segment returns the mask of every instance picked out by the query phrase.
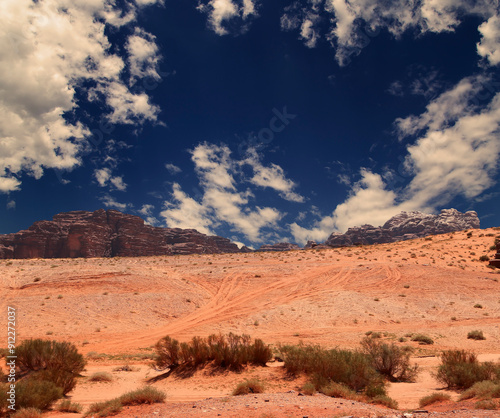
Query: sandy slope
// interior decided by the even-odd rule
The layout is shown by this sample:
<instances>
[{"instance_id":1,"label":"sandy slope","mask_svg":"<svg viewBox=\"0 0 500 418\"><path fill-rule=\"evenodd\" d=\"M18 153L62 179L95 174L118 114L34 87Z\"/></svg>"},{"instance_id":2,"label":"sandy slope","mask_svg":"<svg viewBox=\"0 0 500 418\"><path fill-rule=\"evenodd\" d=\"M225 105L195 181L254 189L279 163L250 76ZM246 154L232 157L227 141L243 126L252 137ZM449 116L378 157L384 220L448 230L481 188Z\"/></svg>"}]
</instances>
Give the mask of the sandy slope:
<instances>
[{"instance_id":1,"label":"sandy slope","mask_svg":"<svg viewBox=\"0 0 500 418\"><path fill-rule=\"evenodd\" d=\"M493 358L500 358L500 276L477 259L482 255L494 256L490 248L500 230L472 230L472 237L463 232L392 244L327 250L296 251L285 253L267 253L110 259L3 260L0 265L2 311L6 312L8 306L16 306L18 314L17 332L20 339L34 337L53 338L75 342L81 352L96 358L98 353L119 355L116 361L91 362L89 370L101 366L136 361L143 371L130 374L126 383L100 388L91 385L84 394L84 386L77 388L76 400L86 403L141 385L149 372L139 356L151 353L151 347L161 336L170 335L184 342L193 336L221 332L246 333L270 343L296 343L301 341L329 346L357 347L367 331L385 332L387 341L395 341L409 333L422 332L432 337L436 343L431 346L419 346L411 341L424 371L416 384L392 384L390 394L405 408L415 407L419 398L439 387L431 375L439 360L433 356L442 349L457 347L469 348ZM196 391L195 387L203 387L204 378L168 383L167 390L174 400L201 399L207 396L225 396L232 388L232 381L223 386L218 385L219 377L208 386L217 388ZM467 332L480 328L486 336L486 341L467 340ZM279 377L280 390L293 388L296 382L285 385Z\"/></svg>"}]
</instances>

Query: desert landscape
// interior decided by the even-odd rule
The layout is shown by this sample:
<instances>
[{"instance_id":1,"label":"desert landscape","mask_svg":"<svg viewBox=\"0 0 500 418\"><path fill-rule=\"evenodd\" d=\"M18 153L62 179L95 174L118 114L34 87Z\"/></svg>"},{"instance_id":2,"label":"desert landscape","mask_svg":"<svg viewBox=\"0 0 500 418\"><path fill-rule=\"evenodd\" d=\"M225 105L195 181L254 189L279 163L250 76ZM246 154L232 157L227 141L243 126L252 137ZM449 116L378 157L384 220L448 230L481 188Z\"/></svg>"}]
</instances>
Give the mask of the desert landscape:
<instances>
[{"instance_id":1,"label":"desert landscape","mask_svg":"<svg viewBox=\"0 0 500 418\"><path fill-rule=\"evenodd\" d=\"M451 349L469 349L477 353L480 361L498 361L500 357L500 270L489 268L484 256L495 258L494 242L500 233L498 228L461 231L393 243L337 248L273 252L101 258L0 260L2 312L10 305L17 309L17 343L32 338L72 342L85 357L88 365L68 398L87 409L93 403L112 399L128 391L150 385L168 394L165 403L126 407L117 416L225 416L272 417L397 416L417 410L413 416L500 416L497 411L476 409L474 399L457 402L460 392L446 390L435 378L441 351ZM318 344L326 348L359 349L361 340L374 332L384 342L414 348L410 361L419 365L420 372L414 383L388 382L388 395L398 403L398 410L323 395L299 396L308 376L289 376L281 361L272 361L265 367L247 366L238 372L214 370L209 367L199 368L186 375L157 371L152 368L155 344L166 335L186 343L194 337L229 332L261 339L275 349L281 344ZM263 393L231 397L232 390L245 379L258 379L266 385ZM448 393L452 399L420 408L419 399L435 392ZM411 339L415 334L426 334L434 343L425 345ZM468 339L468 332L482 330L485 340ZM77 416L53 410L44 416ZM90 376L102 372L109 378L98 381Z\"/></svg>"}]
</instances>

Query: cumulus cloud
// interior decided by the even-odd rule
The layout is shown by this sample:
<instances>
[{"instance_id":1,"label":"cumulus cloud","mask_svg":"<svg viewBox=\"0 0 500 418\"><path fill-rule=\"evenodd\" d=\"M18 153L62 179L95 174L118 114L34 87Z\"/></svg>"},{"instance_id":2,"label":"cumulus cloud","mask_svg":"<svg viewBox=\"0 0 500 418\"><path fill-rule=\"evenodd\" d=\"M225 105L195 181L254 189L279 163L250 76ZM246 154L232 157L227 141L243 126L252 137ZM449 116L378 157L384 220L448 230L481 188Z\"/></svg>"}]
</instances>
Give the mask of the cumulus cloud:
<instances>
[{"instance_id":1,"label":"cumulus cloud","mask_svg":"<svg viewBox=\"0 0 500 418\"><path fill-rule=\"evenodd\" d=\"M345 65L364 48L381 29L385 29L397 38L410 29L421 33L430 32L438 33L452 31L458 26L465 15L477 15L490 20L482 29L483 39L478 48L482 54L495 60L489 49L491 43L498 43L498 22L491 17L497 13L497 5L495 1L487 0L472 1L464 0L430 0L414 1L398 0L383 2L376 0L310 0L304 4L297 2L285 8L281 21L282 30L297 30L307 46L313 47L322 36L332 44L336 51L336 58L340 65ZM319 30L319 21L331 22L323 31L324 35Z\"/></svg>"},{"instance_id":2,"label":"cumulus cloud","mask_svg":"<svg viewBox=\"0 0 500 418\"><path fill-rule=\"evenodd\" d=\"M253 184L261 187L274 189L280 193L280 196L287 200L295 202L304 202L305 198L292 190L297 186L294 182L286 177L283 169L279 166L275 164L271 164L267 167L262 164L258 155L255 149L249 149L247 158L242 162L248 165L253 169L254 175L249 181Z\"/></svg>"},{"instance_id":3,"label":"cumulus cloud","mask_svg":"<svg viewBox=\"0 0 500 418\"><path fill-rule=\"evenodd\" d=\"M160 224L159 220L153 215L154 205L146 204L144 204L138 212L138 213L144 217L145 221L145 223L152 226L156 226Z\"/></svg>"},{"instance_id":4,"label":"cumulus cloud","mask_svg":"<svg viewBox=\"0 0 500 418\"><path fill-rule=\"evenodd\" d=\"M232 157L230 150L227 146L203 143L191 150L191 156L202 192L200 197L196 200L186 194L176 182L173 186L172 201L165 203L166 209L160 213L169 227L195 228L205 233L213 233L214 229L221 225L228 225L234 231L242 234L252 242L262 242L266 235L265 229L278 229L278 222L285 215L277 209L272 207L263 207L253 204L254 195L248 186L255 186L269 188L278 192L284 199L296 202L303 202L303 197L293 191L295 183L287 178L280 166L273 164L266 166L262 163L255 150L251 149L245 157L239 160ZM253 174L249 177L244 174L243 167L250 167Z\"/></svg>"},{"instance_id":5,"label":"cumulus cloud","mask_svg":"<svg viewBox=\"0 0 500 418\"><path fill-rule=\"evenodd\" d=\"M235 31L231 31L229 28L231 23L237 21L239 25L236 33L240 33L245 32L248 28L248 22L252 16L257 16L256 0L210 0L207 2L200 0L197 9L202 12L208 15L208 22L210 27L219 35L225 35Z\"/></svg>"},{"instance_id":6,"label":"cumulus cloud","mask_svg":"<svg viewBox=\"0 0 500 418\"><path fill-rule=\"evenodd\" d=\"M27 174L39 179L47 168L70 170L82 164L80 158L87 145L85 139L90 133L88 127L76 119L66 120L65 115L77 111L76 89L82 93L80 100L95 101L106 106L108 119L114 123L140 123L156 120L159 109L149 101L149 96L140 92L132 92L123 77L127 57L121 57L111 52L113 46L105 29L111 26L133 25L138 8L154 1L125 2L127 13L123 13L110 0L96 0L91 2L84 0L47 0L34 2L30 0L5 0L0 7L1 12L0 39L0 92L0 193L19 189L22 175ZM132 75L151 74L157 62L154 56L153 38L139 29L131 35L129 41L130 70ZM148 52L140 55L137 48L138 38L142 38L150 48ZM85 86L92 86L88 91Z\"/></svg>"},{"instance_id":7,"label":"cumulus cloud","mask_svg":"<svg viewBox=\"0 0 500 418\"><path fill-rule=\"evenodd\" d=\"M390 190L382 176L367 169L361 169L361 179L354 184L347 199L335 209L331 215L325 217L308 228L292 223L291 231L297 241L301 242L321 236L322 231L325 237L334 230L343 232L349 227L367 223L377 226L382 224L391 217L403 210L419 210L431 213L460 195L468 199L476 199L482 193L494 185L494 177L498 170L498 163L500 155L500 93L496 94L489 103L482 107L477 106L475 97L481 90L481 86L488 81L482 76L467 77L429 103L425 112L403 119L398 119L396 123L403 137L416 137L415 141L408 145L404 165L407 182L406 186L400 190Z\"/></svg>"},{"instance_id":8,"label":"cumulus cloud","mask_svg":"<svg viewBox=\"0 0 500 418\"><path fill-rule=\"evenodd\" d=\"M477 45L478 54L487 59L491 65L496 65L500 63L500 17L498 14L493 16L485 22L479 26L479 31L481 35L481 41Z\"/></svg>"},{"instance_id":9,"label":"cumulus cloud","mask_svg":"<svg viewBox=\"0 0 500 418\"><path fill-rule=\"evenodd\" d=\"M181 186L177 183L173 184L172 201L165 202L165 209L160 214L165 220L167 227L174 228L195 229L202 233L209 235L215 235L212 229L214 221L210 215L210 210L202 205L182 191Z\"/></svg>"},{"instance_id":10,"label":"cumulus cloud","mask_svg":"<svg viewBox=\"0 0 500 418\"><path fill-rule=\"evenodd\" d=\"M126 183L124 183L122 176L113 176L110 168L103 168L101 169L96 169L94 172L94 176L100 187L106 187L110 186L112 190L113 189L120 191L125 191L127 187Z\"/></svg>"}]
</instances>

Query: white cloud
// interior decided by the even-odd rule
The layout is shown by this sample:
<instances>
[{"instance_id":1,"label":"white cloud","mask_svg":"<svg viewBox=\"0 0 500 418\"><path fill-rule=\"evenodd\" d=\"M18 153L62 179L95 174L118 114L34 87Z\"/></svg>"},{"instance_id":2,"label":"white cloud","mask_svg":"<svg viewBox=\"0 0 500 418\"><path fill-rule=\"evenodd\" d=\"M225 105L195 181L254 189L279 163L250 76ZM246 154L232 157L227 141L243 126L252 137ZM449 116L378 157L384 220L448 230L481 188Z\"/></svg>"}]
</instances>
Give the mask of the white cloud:
<instances>
[{"instance_id":1,"label":"white cloud","mask_svg":"<svg viewBox=\"0 0 500 418\"><path fill-rule=\"evenodd\" d=\"M112 171L108 168L103 168L101 169L96 169L94 172L94 176L100 187L104 187L111 186L111 189L115 189L121 191L125 191L127 187L123 180L122 176L112 176Z\"/></svg>"},{"instance_id":2,"label":"white cloud","mask_svg":"<svg viewBox=\"0 0 500 418\"><path fill-rule=\"evenodd\" d=\"M149 204L144 204L140 210L139 209L139 214L143 215L145 219L145 223L152 226L157 226L160 224L159 220L155 217L154 216L152 212L154 208L154 206Z\"/></svg>"},{"instance_id":3,"label":"white cloud","mask_svg":"<svg viewBox=\"0 0 500 418\"><path fill-rule=\"evenodd\" d=\"M288 200L301 201L301 197L292 191L295 183L285 178L282 168L273 164L269 167L264 167L253 151L242 160L232 159L230 150L227 146L202 143L190 152L202 191L198 201L190 197L182 191L180 185L175 183L173 189L173 201L165 204L166 208L161 214L169 227L194 228L206 233L212 233L213 229L222 224L228 224L233 231L243 234L252 242L261 242L267 234L263 231L267 228L278 228L278 222L284 215L276 208L252 205L253 194L249 189L245 189L245 183L271 188L279 192ZM243 165L250 165L254 171L254 177L246 179L242 170Z\"/></svg>"},{"instance_id":4,"label":"white cloud","mask_svg":"<svg viewBox=\"0 0 500 418\"><path fill-rule=\"evenodd\" d=\"M130 66L130 72L133 77L140 78L150 77L156 80L161 78L158 72L158 65L161 58L158 49L158 47L155 42L155 38L152 34L148 33L141 28L135 28L135 33L128 37L126 48L129 54L128 59Z\"/></svg>"},{"instance_id":5,"label":"white cloud","mask_svg":"<svg viewBox=\"0 0 500 418\"><path fill-rule=\"evenodd\" d=\"M6 207L7 210L15 210L16 208L16 202L13 200L8 200Z\"/></svg>"},{"instance_id":6,"label":"white cloud","mask_svg":"<svg viewBox=\"0 0 500 418\"><path fill-rule=\"evenodd\" d=\"M0 98L0 192L6 192L19 189L21 180L12 176L27 174L39 179L47 168L69 170L81 165L80 156L86 146L85 138L90 134L88 127L79 122L67 122L63 115L77 109L78 105L75 99L75 89L82 86L84 81L94 85L88 96L88 100L102 100L109 108L108 118L114 123L139 123L156 120L158 108L150 103L147 95L140 93L132 93L122 79L122 72L125 66L124 59L110 52L111 44L104 29L112 25L133 24L137 11L137 4L128 1L129 11L124 17L109 0L47 0L34 2L30 0L3 0L0 5L0 90L2 94ZM142 68L143 73L148 71L148 65L155 66L157 62L152 58ZM139 5L153 2L141 1Z\"/></svg>"},{"instance_id":7,"label":"white cloud","mask_svg":"<svg viewBox=\"0 0 500 418\"><path fill-rule=\"evenodd\" d=\"M369 223L377 227L402 210L420 210L426 212L432 212L446 204L458 196L463 196L468 199L475 199L494 184L494 177L498 170L500 151L500 93L496 94L488 104L480 109L474 103L474 95L480 92L482 83L487 83L483 76L466 78L431 102L423 114L396 121L403 136L419 135L415 142L407 146L407 154L404 164L409 176L407 185L401 190L389 190L381 175L365 169L361 169L361 180L354 184L346 201L336 207L333 213L311 228L302 227L296 224L291 224L291 230L297 241L302 242L307 238L320 237L322 232L328 234L335 230L343 232L349 227Z\"/></svg>"},{"instance_id":8,"label":"white cloud","mask_svg":"<svg viewBox=\"0 0 500 418\"><path fill-rule=\"evenodd\" d=\"M195 229L202 233L209 235L214 235L212 228L214 222L209 215L209 209L200 204L185 194L181 189L180 185L174 182L172 195L173 199L173 202L165 202L166 209L159 214L165 219L167 227L174 228Z\"/></svg>"},{"instance_id":9,"label":"white cloud","mask_svg":"<svg viewBox=\"0 0 500 418\"><path fill-rule=\"evenodd\" d=\"M482 37L480 42L477 45L477 50L479 55L486 58L492 66L500 63L500 15L493 15L490 19L479 26L479 31Z\"/></svg>"},{"instance_id":10,"label":"white cloud","mask_svg":"<svg viewBox=\"0 0 500 418\"><path fill-rule=\"evenodd\" d=\"M174 175L179 173L182 172L182 169L174 164L170 163L166 163L168 164L165 164L165 168L169 171L170 174Z\"/></svg>"},{"instance_id":11,"label":"white cloud","mask_svg":"<svg viewBox=\"0 0 500 418\"><path fill-rule=\"evenodd\" d=\"M263 166L255 149L249 149L247 158L243 162L243 163L251 166L255 175L249 180L251 183L261 187L268 187L277 191L280 192L280 196L287 200L295 202L304 202L305 198L292 190L297 186L292 180L286 178L284 171L281 167L275 164L271 164L267 167Z\"/></svg>"},{"instance_id":12,"label":"white cloud","mask_svg":"<svg viewBox=\"0 0 500 418\"><path fill-rule=\"evenodd\" d=\"M132 205L128 203L121 203L119 202L111 196L107 194L99 198L104 205L105 207L110 208L119 209L117 210L123 211L127 210L127 209L132 207Z\"/></svg>"},{"instance_id":13,"label":"white cloud","mask_svg":"<svg viewBox=\"0 0 500 418\"><path fill-rule=\"evenodd\" d=\"M302 6L298 1L286 8L281 19L281 26L283 30L299 30L300 36L309 47L313 47L321 35L317 27L318 17L323 17L323 21L330 21L325 37L336 48L336 58L340 65L347 65L350 59L361 51L381 29L385 29L398 38L406 31L410 29L420 33L431 32L437 33L453 31L460 23L462 18L467 15L477 15L487 19L496 14L497 5L495 1L481 0L472 2L467 0L423 0L418 2L402 0L398 0L382 2L377 0L327 0L323 2L316 0L310 0ZM492 20L489 25L483 27L483 39L480 53L489 57L493 57L488 48L491 43L498 44L498 31L497 22Z\"/></svg>"},{"instance_id":14,"label":"white cloud","mask_svg":"<svg viewBox=\"0 0 500 418\"><path fill-rule=\"evenodd\" d=\"M247 27L245 23L251 17L257 15L255 0L245 0L241 1L233 0L210 0L207 2L200 0L198 4L198 10L208 15L208 21L211 28L219 35L225 35L231 32L227 27L229 22L235 19L241 21L240 32L246 31Z\"/></svg>"}]
</instances>

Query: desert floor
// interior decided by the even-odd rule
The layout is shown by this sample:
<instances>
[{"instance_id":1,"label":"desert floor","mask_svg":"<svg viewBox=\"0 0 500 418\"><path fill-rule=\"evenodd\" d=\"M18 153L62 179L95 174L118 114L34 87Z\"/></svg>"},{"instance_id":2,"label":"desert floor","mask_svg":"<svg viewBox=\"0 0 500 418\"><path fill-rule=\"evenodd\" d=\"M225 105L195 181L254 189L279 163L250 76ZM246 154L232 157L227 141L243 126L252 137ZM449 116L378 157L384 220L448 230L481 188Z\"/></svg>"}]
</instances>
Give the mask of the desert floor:
<instances>
[{"instance_id":1,"label":"desert floor","mask_svg":"<svg viewBox=\"0 0 500 418\"><path fill-rule=\"evenodd\" d=\"M492 246L500 228L451 233L397 243L347 248L268 253L150 257L145 258L0 260L1 308L7 324L7 305L17 308L17 342L30 338L42 338L73 342L88 359L86 377L97 371L109 371L114 377L111 383L92 383L84 376L69 397L86 407L93 402L110 399L132 389L151 384L167 393L167 404L128 408L119 416L232 416L247 417L284 416L395 416L405 410L418 408L418 399L442 388L433 377L442 349L467 348L480 354L480 360L500 360L500 271L491 269L478 258L483 255L494 257ZM161 374L150 367L154 344L162 337L169 335L181 341L214 333L249 334L271 344L305 342L329 347L356 348L367 331L382 332L386 341L415 347L414 360L422 370L416 383L390 383L389 395L399 402L400 412L323 396L298 396L298 391L305 378L289 379L278 362L263 368L250 367L242 373L198 371L191 377L172 376L154 379ZM236 384L249 377L257 377L266 382L266 394L235 397L229 396ZM451 403L425 408L434 411L472 408L470 403ZM419 345L408 338L411 333L423 333L435 340L433 345ZM500 416L496 411L462 411L452 416ZM468 331L483 330L485 341L467 339ZM118 371L119 366L131 365L132 371ZM49 416L63 415L50 411ZM459 394L449 392L455 400Z\"/></svg>"}]
</instances>

